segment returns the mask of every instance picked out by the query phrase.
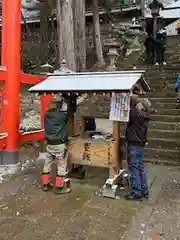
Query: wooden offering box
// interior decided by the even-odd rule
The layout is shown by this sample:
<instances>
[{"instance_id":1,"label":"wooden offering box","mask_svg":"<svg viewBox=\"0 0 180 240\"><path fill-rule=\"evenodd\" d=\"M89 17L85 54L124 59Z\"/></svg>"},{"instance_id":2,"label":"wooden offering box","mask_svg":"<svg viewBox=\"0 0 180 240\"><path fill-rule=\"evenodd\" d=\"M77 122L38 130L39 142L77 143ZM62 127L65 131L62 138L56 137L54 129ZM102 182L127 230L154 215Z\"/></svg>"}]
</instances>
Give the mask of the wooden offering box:
<instances>
[{"instance_id":1,"label":"wooden offering box","mask_svg":"<svg viewBox=\"0 0 180 240\"><path fill-rule=\"evenodd\" d=\"M104 94L121 93L130 94L134 93L139 95L145 93L150 90L150 88L143 78L144 69L139 71L106 72L79 73L55 74L47 77L47 79L29 89L30 92L44 94L48 93L61 94L70 100L78 98L82 94L93 94L100 93ZM122 157L120 154L120 121L112 121L113 127L113 136L109 139L93 139L84 134L83 121L81 121L81 132L80 136L74 136L74 116L69 117L69 145L68 149L69 155L69 161L72 163L109 168L109 179L122 173Z\"/></svg>"},{"instance_id":2,"label":"wooden offering box","mask_svg":"<svg viewBox=\"0 0 180 240\"><path fill-rule=\"evenodd\" d=\"M113 164L113 160L116 156L115 146L115 142L112 140L108 140L85 138L78 137L76 138L71 138L69 144L68 151L69 149L69 160L73 163L77 164L94 166L103 167L108 167Z\"/></svg>"}]
</instances>

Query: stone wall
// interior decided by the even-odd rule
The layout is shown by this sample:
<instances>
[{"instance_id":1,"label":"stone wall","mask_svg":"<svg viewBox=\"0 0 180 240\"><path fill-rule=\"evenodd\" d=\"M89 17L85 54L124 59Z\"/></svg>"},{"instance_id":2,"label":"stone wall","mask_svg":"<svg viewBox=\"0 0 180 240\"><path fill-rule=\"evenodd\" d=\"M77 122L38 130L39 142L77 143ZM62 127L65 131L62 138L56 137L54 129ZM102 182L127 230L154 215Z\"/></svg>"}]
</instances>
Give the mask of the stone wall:
<instances>
[{"instance_id":1,"label":"stone wall","mask_svg":"<svg viewBox=\"0 0 180 240\"><path fill-rule=\"evenodd\" d=\"M102 95L98 94L96 95L91 95L82 103L78 109L78 112L85 116L92 116L96 118L107 118L109 117L110 103L110 95Z\"/></svg>"}]
</instances>

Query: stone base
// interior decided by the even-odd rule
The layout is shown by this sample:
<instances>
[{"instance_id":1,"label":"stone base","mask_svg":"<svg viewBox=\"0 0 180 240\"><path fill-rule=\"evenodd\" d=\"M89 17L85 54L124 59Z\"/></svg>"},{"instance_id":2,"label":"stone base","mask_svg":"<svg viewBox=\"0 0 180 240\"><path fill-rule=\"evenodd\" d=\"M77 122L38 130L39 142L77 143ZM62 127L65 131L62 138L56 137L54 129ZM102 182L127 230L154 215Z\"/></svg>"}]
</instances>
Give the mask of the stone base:
<instances>
[{"instance_id":1,"label":"stone base","mask_svg":"<svg viewBox=\"0 0 180 240\"><path fill-rule=\"evenodd\" d=\"M0 151L0 174L3 175L12 175L20 171L21 168L19 160L19 151L10 152L8 151Z\"/></svg>"},{"instance_id":2,"label":"stone base","mask_svg":"<svg viewBox=\"0 0 180 240\"><path fill-rule=\"evenodd\" d=\"M17 163L18 163L19 159L19 151L0 151L0 165L11 165L11 164L13 165Z\"/></svg>"},{"instance_id":3,"label":"stone base","mask_svg":"<svg viewBox=\"0 0 180 240\"><path fill-rule=\"evenodd\" d=\"M5 176L17 174L21 169L21 167L20 163L15 163L17 164L2 165L0 165L0 175Z\"/></svg>"}]
</instances>

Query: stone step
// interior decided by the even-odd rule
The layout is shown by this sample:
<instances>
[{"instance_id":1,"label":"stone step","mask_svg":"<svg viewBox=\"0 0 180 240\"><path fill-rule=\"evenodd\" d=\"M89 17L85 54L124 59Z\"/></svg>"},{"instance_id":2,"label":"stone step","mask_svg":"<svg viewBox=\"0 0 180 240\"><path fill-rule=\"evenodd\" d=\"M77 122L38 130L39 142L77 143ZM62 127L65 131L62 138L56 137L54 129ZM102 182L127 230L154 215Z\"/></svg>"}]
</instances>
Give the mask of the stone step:
<instances>
[{"instance_id":1,"label":"stone step","mask_svg":"<svg viewBox=\"0 0 180 240\"><path fill-rule=\"evenodd\" d=\"M141 59L139 59L138 52L135 52L128 56L124 61L119 64L119 68L121 69L122 68L128 69L126 70L133 68L134 66L138 68L151 69L153 70L151 71L159 71L159 69L163 69L168 71L169 70L175 69L178 70L177 64L178 66L179 64L179 55L180 57L179 47L175 48L172 49L172 48L166 51L166 56L165 56L167 60L167 65L165 66L157 66L155 65L151 66L146 63L146 62Z\"/></svg>"},{"instance_id":2,"label":"stone step","mask_svg":"<svg viewBox=\"0 0 180 240\"><path fill-rule=\"evenodd\" d=\"M163 93L165 96L165 97L170 95L171 96L175 98L177 94L175 90L175 84L170 84L165 86L167 87L165 88L163 87L153 88L152 84L151 87L151 91L146 95L153 95L151 94L155 93L155 97L159 92L162 96Z\"/></svg>"},{"instance_id":3,"label":"stone step","mask_svg":"<svg viewBox=\"0 0 180 240\"><path fill-rule=\"evenodd\" d=\"M145 75L146 76L155 76L167 74L169 76L173 71L174 76L178 74L179 70L180 64L176 64L176 65L169 63L170 66L166 65L167 66L154 66L148 67L144 65L138 65L134 66L138 69L135 70L144 69L146 70Z\"/></svg>"},{"instance_id":4,"label":"stone step","mask_svg":"<svg viewBox=\"0 0 180 240\"><path fill-rule=\"evenodd\" d=\"M153 108L158 109L163 109L161 108L166 109L174 109L175 110L180 108L180 104L176 103L175 99L174 102L171 102L167 103L169 102L165 103L159 102L151 101L152 105Z\"/></svg>"},{"instance_id":5,"label":"stone step","mask_svg":"<svg viewBox=\"0 0 180 240\"><path fill-rule=\"evenodd\" d=\"M164 79L168 80L170 79L172 80L177 78L179 71L178 73L178 69L177 71L170 70L172 71L161 72L157 73L159 72L151 72L151 70L147 70L147 71L144 75L145 79L148 81L148 80L157 79L157 80L160 79ZM180 66L179 67L180 69Z\"/></svg>"},{"instance_id":6,"label":"stone step","mask_svg":"<svg viewBox=\"0 0 180 240\"><path fill-rule=\"evenodd\" d=\"M151 115L151 119L153 123L154 122L155 123L156 121L161 122L175 123L180 122L180 116L178 115L173 115L175 116L169 115L165 115L153 114L155 115ZM108 119L109 117L109 113L104 107L104 110L102 111L97 111L96 115L95 113L96 117L96 118L103 119Z\"/></svg>"},{"instance_id":7,"label":"stone step","mask_svg":"<svg viewBox=\"0 0 180 240\"><path fill-rule=\"evenodd\" d=\"M157 103L164 104L175 103L175 99L173 95L173 97L153 97L153 96L148 98L151 100L152 104Z\"/></svg>"},{"instance_id":8,"label":"stone step","mask_svg":"<svg viewBox=\"0 0 180 240\"><path fill-rule=\"evenodd\" d=\"M136 65L137 69L147 69L147 73L146 71L145 76L148 72L148 75L153 76L156 74L162 74L162 75L166 73L166 74L170 74L172 71L174 74L174 75L178 74L178 72L180 64L178 63L174 64L173 62L172 64L170 63L165 66L154 66L156 65L147 68L145 65L137 66Z\"/></svg>"},{"instance_id":9,"label":"stone step","mask_svg":"<svg viewBox=\"0 0 180 240\"><path fill-rule=\"evenodd\" d=\"M167 83L165 82L173 84L174 82L174 84L176 83L177 75L175 76L171 76L173 75L168 76L167 74L163 75L155 75L149 76L149 75L144 77L144 78L148 83L153 85L153 87L158 87L160 85L164 85L164 83Z\"/></svg>"},{"instance_id":10,"label":"stone step","mask_svg":"<svg viewBox=\"0 0 180 240\"><path fill-rule=\"evenodd\" d=\"M148 131L148 138L152 138L155 139L153 138L164 139L180 139L180 129L175 129L177 130L171 129L173 130L161 129L153 128L153 123L150 123L150 125ZM125 131L126 127L124 126L122 126L121 129L121 136L125 137ZM111 132L112 134L112 129Z\"/></svg>"},{"instance_id":11,"label":"stone step","mask_svg":"<svg viewBox=\"0 0 180 240\"><path fill-rule=\"evenodd\" d=\"M155 121L150 121L149 128L149 130L162 131L166 130L167 131L180 131L180 123L175 122L171 122ZM108 119L102 119L96 118L96 122L97 128L98 129L102 131L102 130L108 133L112 133L112 121L111 121ZM125 128L125 124L123 123L122 122L121 127L122 132L123 132Z\"/></svg>"},{"instance_id":12,"label":"stone step","mask_svg":"<svg viewBox=\"0 0 180 240\"><path fill-rule=\"evenodd\" d=\"M151 91L152 92L171 92L176 93L175 90L175 81L171 83L170 82L164 83L163 81L159 83L152 83L152 84L148 81L146 82L150 85Z\"/></svg>"},{"instance_id":13,"label":"stone step","mask_svg":"<svg viewBox=\"0 0 180 240\"><path fill-rule=\"evenodd\" d=\"M164 158L163 159L146 157L145 160L146 163L162 165L173 166L180 166L180 162L178 157L178 159L171 159L171 160Z\"/></svg>"},{"instance_id":14,"label":"stone step","mask_svg":"<svg viewBox=\"0 0 180 240\"><path fill-rule=\"evenodd\" d=\"M162 71L163 73L163 71L166 72L174 70L172 71L178 71L179 65L179 63L178 62L174 63L173 62L169 62L169 63L166 64L168 65L161 65L155 66L157 65L152 66L151 71L151 73L156 72Z\"/></svg>"},{"instance_id":15,"label":"stone step","mask_svg":"<svg viewBox=\"0 0 180 240\"><path fill-rule=\"evenodd\" d=\"M162 107L165 106L169 106L169 108L171 108L170 106L174 106L178 107L178 104L176 102L176 94L172 97L148 97L148 96L148 94L147 94L143 97L147 97L149 98L149 99L151 102L154 108L156 104L157 105L162 105ZM110 106L110 99L106 99L102 98L101 101L102 102L97 102L96 107L97 105L99 110L99 107L105 108L105 106L108 110ZM98 101L98 99L94 99L93 98L94 102Z\"/></svg>"},{"instance_id":16,"label":"stone step","mask_svg":"<svg viewBox=\"0 0 180 240\"><path fill-rule=\"evenodd\" d=\"M169 89L167 89L167 90L162 92L160 91L152 91L147 94L147 95L149 98L152 97L161 98L172 97L173 99L173 96L175 101L176 96L176 92Z\"/></svg>"},{"instance_id":17,"label":"stone step","mask_svg":"<svg viewBox=\"0 0 180 240\"><path fill-rule=\"evenodd\" d=\"M155 148L151 148L147 147L146 149L145 147L145 158L150 158L155 160L156 161L161 161L162 163L163 159L169 159L169 161L175 160L179 159L179 165L180 163L180 151L175 150L161 149Z\"/></svg>"},{"instance_id":18,"label":"stone step","mask_svg":"<svg viewBox=\"0 0 180 240\"><path fill-rule=\"evenodd\" d=\"M154 130L160 130L164 131L162 130L173 131L180 131L180 124L176 122L167 122L155 121L151 121L149 127L149 129Z\"/></svg>"},{"instance_id":19,"label":"stone step","mask_svg":"<svg viewBox=\"0 0 180 240\"><path fill-rule=\"evenodd\" d=\"M156 114L159 115L166 115L179 116L180 114L180 109L172 109L160 108L156 108Z\"/></svg>"},{"instance_id":20,"label":"stone step","mask_svg":"<svg viewBox=\"0 0 180 240\"><path fill-rule=\"evenodd\" d=\"M166 80L170 80L171 83L174 79L175 81L178 75L178 71L176 74L175 72L173 76L172 74L173 70L170 71L165 73L156 73L156 72L149 74L149 72L146 73L146 75L144 75L144 77L146 80L147 81L151 81L155 83L158 81L160 82ZM156 81L154 80L155 78L156 80Z\"/></svg>"},{"instance_id":21,"label":"stone step","mask_svg":"<svg viewBox=\"0 0 180 240\"><path fill-rule=\"evenodd\" d=\"M171 130L164 130L158 129L160 130L155 129L151 129L151 127L150 125L148 132L148 137L151 138L167 139L180 139L180 129L179 131Z\"/></svg>"},{"instance_id":22,"label":"stone step","mask_svg":"<svg viewBox=\"0 0 180 240\"><path fill-rule=\"evenodd\" d=\"M160 78L159 76L157 77L152 77L148 79L146 78L144 78L146 82L150 85L150 87L158 90L164 88L162 89L167 88L174 88L175 90L176 78L177 77L173 78L167 78L169 77Z\"/></svg>"},{"instance_id":23,"label":"stone step","mask_svg":"<svg viewBox=\"0 0 180 240\"><path fill-rule=\"evenodd\" d=\"M151 117L153 121L168 122L180 122L180 116L176 116L166 115L162 115L154 114L156 115L152 115Z\"/></svg>"},{"instance_id":24,"label":"stone step","mask_svg":"<svg viewBox=\"0 0 180 240\"><path fill-rule=\"evenodd\" d=\"M180 141L179 139L175 140L177 139L167 139L163 138L165 139L157 138L148 138L148 147L151 148L160 148L172 150L178 150L179 152L180 146Z\"/></svg>"},{"instance_id":25,"label":"stone step","mask_svg":"<svg viewBox=\"0 0 180 240\"><path fill-rule=\"evenodd\" d=\"M153 139L151 138L155 139L157 138L162 140L163 139L180 139L180 130L174 131L176 130L165 130L159 129L159 130L151 128L152 123L149 127L148 132L148 138ZM123 137L125 136L125 132L124 128L122 129L121 130L121 136Z\"/></svg>"},{"instance_id":26,"label":"stone step","mask_svg":"<svg viewBox=\"0 0 180 240\"><path fill-rule=\"evenodd\" d=\"M179 118L174 119L176 120L171 119L175 117L179 117L178 116L180 112L180 105L176 103L176 98L174 97L175 98L170 98L168 99L164 98L160 100L158 99L160 98L149 98L152 104L152 108L154 108L156 112L156 113L152 115L152 119L158 121L165 122L163 121L168 121L168 122L172 120L174 121L178 120ZM96 107L96 111L95 109L96 115L95 113L96 118L101 118L107 119L109 118L110 102L108 101L103 101L102 104L98 103L95 107ZM164 115L168 117L164 120L163 119ZM37 108L36 106L36 110L39 110L38 106ZM172 118L170 116L168 115L172 115Z\"/></svg>"}]
</instances>

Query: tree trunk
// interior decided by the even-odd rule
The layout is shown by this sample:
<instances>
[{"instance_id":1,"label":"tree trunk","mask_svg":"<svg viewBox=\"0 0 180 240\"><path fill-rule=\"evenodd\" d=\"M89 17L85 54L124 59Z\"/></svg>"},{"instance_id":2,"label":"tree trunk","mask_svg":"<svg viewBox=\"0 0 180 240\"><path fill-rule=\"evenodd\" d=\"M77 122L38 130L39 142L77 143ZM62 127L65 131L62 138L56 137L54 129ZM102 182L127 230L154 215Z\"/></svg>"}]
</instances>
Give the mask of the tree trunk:
<instances>
[{"instance_id":1,"label":"tree trunk","mask_svg":"<svg viewBox=\"0 0 180 240\"><path fill-rule=\"evenodd\" d=\"M84 71L86 68L86 32L85 5L85 0L75 0L73 4L74 16L74 39L76 58L76 67L77 71Z\"/></svg>"},{"instance_id":2,"label":"tree trunk","mask_svg":"<svg viewBox=\"0 0 180 240\"><path fill-rule=\"evenodd\" d=\"M140 4L142 17L146 16L145 15L145 1L144 0L140 0Z\"/></svg>"},{"instance_id":3,"label":"tree trunk","mask_svg":"<svg viewBox=\"0 0 180 240\"><path fill-rule=\"evenodd\" d=\"M75 55L74 44L74 33L72 5L72 0L57 0L57 22L58 38L59 56L60 64L63 59L65 59L67 63L67 67L71 70L76 71Z\"/></svg>"},{"instance_id":4,"label":"tree trunk","mask_svg":"<svg viewBox=\"0 0 180 240\"><path fill-rule=\"evenodd\" d=\"M98 65L101 66L105 65L105 61L104 60L102 46L101 39L100 28L99 13L99 9L98 0L92 0L93 17L94 30L95 38L96 56L97 54Z\"/></svg>"},{"instance_id":5,"label":"tree trunk","mask_svg":"<svg viewBox=\"0 0 180 240\"><path fill-rule=\"evenodd\" d=\"M45 62L49 62L49 43L51 35L51 31L49 28L49 20L48 20L51 13L49 5L48 0L45 0L40 3L40 63L41 65L47 63Z\"/></svg>"}]
</instances>

